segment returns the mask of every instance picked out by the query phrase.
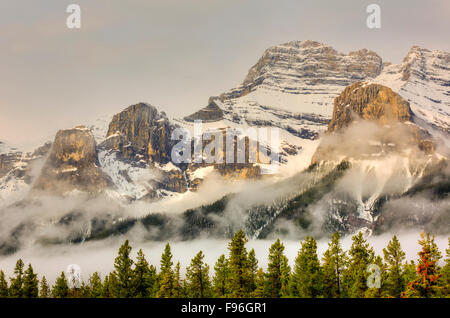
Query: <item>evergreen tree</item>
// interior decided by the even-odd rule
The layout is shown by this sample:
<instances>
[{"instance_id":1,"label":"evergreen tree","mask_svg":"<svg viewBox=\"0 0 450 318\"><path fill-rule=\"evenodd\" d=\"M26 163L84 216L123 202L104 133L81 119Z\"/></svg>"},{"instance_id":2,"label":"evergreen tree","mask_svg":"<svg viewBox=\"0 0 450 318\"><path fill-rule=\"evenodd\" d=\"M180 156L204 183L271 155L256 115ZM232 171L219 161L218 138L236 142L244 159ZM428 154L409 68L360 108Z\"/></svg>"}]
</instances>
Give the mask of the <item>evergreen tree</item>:
<instances>
[{"instance_id":1,"label":"evergreen tree","mask_svg":"<svg viewBox=\"0 0 450 318\"><path fill-rule=\"evenodd\" d=\"M239 230L234 236L230 243L229 242L228 247L230 254L228 264L230 272L229 281L229 289L231 297L235 297L238 298L247 296L250 290L250 273L248 265L248 254L245 245L247 243L247 239L244 234L242 230Z\"/></svg>"},{"instance_id":2,"label":"evergreen tree","mask_svg":"<svg viewBox=\"0 0 450 318\"><path fill-rule=\"evenodd\" d=\"M417 268L417 273L418 277L407 285L406 290L402 293L402 297L407 298L413 298L417 297L424 298L429 298L439 296L441 292L441 290L438 285L438 280L440 276L437 264L440 257L440 254L434 241L434 236L430 237L429 233L425 234L421 233L421 240L418 241L422 248L418 254L420 258Z\"/></svg>"},{"instance_id":3,"label":"evergreen tree","mask_svg":"<svg viewBox=\"0 0 450 318\"><path fill-rule=\"evenodd\" d=\"M288 260L286 256L282 256L281 277L281 288L280 295L281 297L285 297L289 296L290 292L289 291L289 286L291 278L291 269L288 263Z\"/></svg>"},{"instance_id":4,"label":"evergreen tree","mask_svg":"<svg viewBox=\"0 0 450 318\"><path fill-rule=\"evenodd\" d=\"M187 267L186 277L187 281L187 286L188 296L194 298L200 298L211 297L211 293L212 289L210 280L209 275L209 266L204 263L204 255L201 250L191 261L190 266Z\"/></svg>"},{"instance_id":5,"label":"evergreen tree","mask_svg":"<svg viewBox=\"0 0 450 318\"><path fill-rule=\"evenodd\" d=\"M450 296L450 237L448 240L449 247L446 250L446 255L445 264L441 272L442 278L440 279L441 281L442 286L443 290L445 296L448 297Z\"/></svg>"},{"instance_id":6,"label":"evergreen tree","mask_svg":"<svg viewBox=\"0 0 450 318\"><path fill-rule=\"evenodd\" d=\"M404 281L406 285L410 282L414 281L417 277L416 267L417 267L414 261L412 259L409 263L407 262L404 263L403 268L403 281Z\"/></svg>"},{"instance_id":7,"label":"evergreen tree","mask_svg":"<svg viewBox=\"0 0 450 318\"><path fill-rule=\"evenodd\" d=\"M114 266L115 270L111 273L114 278L109 283L111 284L113 297L120 298L128 298L134 296L133 275L133 268L132 270L133 261L130 257L131 252L132 248L129 244L129 240L126 240L119 250L118 255L115 259Z\"/></svg>"},{"instance_id":8,"label":"evergreen tree","mask_svg":"<svg viewBox=\"0 0 450 318\"><path fill-rule=\"evenodd\" d=\"M384 259L387 265L387 285L388 293L391 297L395 297L397 298L401 296L401 292L404 290L405 286L403 271L403 263L406 257L396 236L395 235L389 243L388 242L387 248L383 249Z\"/></svg>"},{"instance_id":9,"label":"evergreen tree","mask_svg":"<svg viewBox=\"0 0 450 318\"><path fill-rule=\"evenodd\" d=\"M50 288L48 284L47 280L45 276L43 276L40 283L39 293L39 297L42 298L49 298L51 294Z\"/></svg>"},{"instance_id":10,"label":"evergreen tree","mask_svg":"<svg viewBox=\"0 0 450 318\"><path fill-rule=\"evenodd\" d=\"M109 275L105 276L105 278L103 284L103 297L106 298L114 298L114 286L116 285L115 281L115 277L112 272Z\"/></svg>"},{"instance_id":11,"label":"evergreen tree","mask_svg":"<svg viewBox=\"0 0 450 318\"><path fill-rule=\"evenodd\" d=\"M324 296L330 298L337 298L341 297L342 285L342 277L346 267L348 260L347 256L345 252L341 247L340 240L340 235L338 231L332 235L331 241L328 245L328 249L324 252L323 258L324 266L323 264L324 278Z\"/></svg>"},{"instance_id":12,"label":"evergreen tree","mask_svg":"<svg viewBox=\"0 0 450 318\"><path fill-rule=\"evenodd\" d=\"M52 289L52 296L55 298L67 298L69 295L69 289L67 280L64 272L61 273L61 274L56 280L55 284Z\"/></svg>"},{"instance_id":13,"label":"evergreen tree","mask_svg":"<svg viewBox=\"0 0 450 318\"><path fill-rule=\"evenodd\" d=\"M177 262L176 266L175 264L174 277L173 286L172 297L177 298L182 298L184 295L185 290L184 289L184 283L181 279L180 270L180 262Z\"/></svg>"},{"instance_id":14,"label":"evergreen tree","mask_svg":"<svg viewBox=\"0 0 450 318\"><path fill-rule=\"evenodd\" d=\"M154 272L151 269L142 251L143 250L139 250L137 256L137 261L133 273L133 285L135 289L135 297L143 298L147 297L151 297L153 291L153 287L155 280Z\"/></svg>"},{"instance_id":15,"label":"evergreen tree","mask_svg":"<svg viewBox=\"0 0 450 318\"><path fill-rule=\"evenodd\" d=\"M37 274L35 274L31 265L32 264L29 264L27 269L24 274L23 283L23 297L28 298L37 298L39 294L39 287L38 289L39 283L37 278Z\"/></svg>"},{"instance_id":16,"label":"evergreen tree","mask_svg":"<svg viewBox=\"0 0 450 318\"><path fill-rule=\"evenodd\" d=\"M369 265L374 264L375 256L373 249L366 241L363 236L362 232L361 232L351 238L353 242L349 252L349 256L350 258L348 267L344 274L343 280L344 290L344 297L363 298L368 287L367 284L367 279L371 273L367 272Z\"/></svg>"},{"instance_id":17,"label":"evergreen tree","mask_svg":"<svg viewBox=\"0 0 450 318\"><path fill-rule=\"evenodd\" d=\"M249 288L248 292L250 293L254 291L256 287L256 276L258 269L258 261L256 257L254 249L253 249L249 252L248 257L248 264L249 276L249 280L248 284Z\"/></svg>"},{"instance_id":18,"label":"evergreen tree","mask_svg":"<svg viewBox=\"0 0 450 318\"><path fill-rule=\"evenodd\" d=\"M6 280L4 272L0 270L0 298L4 298L8 297L8 284Z\"/></svg>"},{"instance_id":19,"label":"evergreen tree","mask_svg":"<svg viewBox=\"0 0 450 318\"><path fill-rule=\"evenodd\" d=\"M374 269L373 271L368 273L373 275L368 277L369 282L380 284L374 287L369 286L365 293L365 298L380 298L388 296L386 285L387 279L387 266L383 263L383 259L379 256L375 256L374 265L378 266L379 270L379 273L376 273Z\"/></svg>"},{"instance_id":20,"label":"evergreen tree","mask_svg":"<svg viewBox=\"0 0 450 318\"><path fill-rule=\"evenodd\" d=\"M13 298L18 298L23 297L23 278L24 272L23 274L24 264L23 262L20 258L16 263L16 265L14 271L14 277L10 279L11 281L9 292L9 296Z\"/></svg>"},{"instance_id":21,"label":"evergreen tree","mask_svg":"<svg viewBox=\"0 0 450 318\"><path fill-rule=\"evenodd\" d=\"M287 259L283 252L285 248L278 238L277 241L270 246L268 260L269 260L266 277L267 277L266 287L267 291L266 296L273 298L278 298L282 296L283 285L286 285L285 279L286 279L284 271L287 271L284 267L287 263Z\"/></svg>"},{"instance_id":22,"label":"evergreen tree","mask_svg":"<svg viewBox=\"0 0 450 318\"><path fill-rule=\"evenodd\" d=\"M168 298L173 297L174 273L172 267L173 263L172 260L172 255L170 245L167 243L164 251L161 257L161 268L159 276L159 290L157 296L160 298Z\"/></svg>"},{"instance_id":23,"label":"evergreen tree","mask_svg":"<svg viewBox=\"0 0 450 318\"><path fill-rule=\"evenodd\" d=\"M252 292L251 297L254 298L264 298L266 294L265 289L267 284L266 283L266 275L263 270L262 268L259 268L256 274L255 281L255 290Z\"/></svg>"},{"instance_id":24,"label":"evergreen tree","mask_svg":"<svg viewBox=\"0 0 450 318\"><path fill-rule=\"evenodd\" d=\"M301 248L295 260L294 271L291 280L291 295L293 296L305 298L313 298L322 296L323 290L323 280L324 282L323 272L317 254L317 243L314 238L307 236L301 245Z\"/></svg>"},{"instance_id":25,"label":"evergreen tree","mask_svg":"<svg viewBox=\"0 0 450 318\"><path fill-rule=\"evenodd\" d=\"M214 292L217 297L224 297L229 294L228 282L229 276L229 272L228 261L225 256L225 255L222 254L217 261L214 267L215 274L213 278L213 280Z\"/></svg>"},{"instance_id":26,"label":"evergreen tree","mask_svg":"<svg viewBox=\"0 0 450 318\"><path fill-rule=\"evenodd\" d=\"M95 272L90 276L89 281L89 287L88 285L89 291L89 297L94 298L102 298L103 296L104 287L99 273Z\"/></svg>"}]
</instances>

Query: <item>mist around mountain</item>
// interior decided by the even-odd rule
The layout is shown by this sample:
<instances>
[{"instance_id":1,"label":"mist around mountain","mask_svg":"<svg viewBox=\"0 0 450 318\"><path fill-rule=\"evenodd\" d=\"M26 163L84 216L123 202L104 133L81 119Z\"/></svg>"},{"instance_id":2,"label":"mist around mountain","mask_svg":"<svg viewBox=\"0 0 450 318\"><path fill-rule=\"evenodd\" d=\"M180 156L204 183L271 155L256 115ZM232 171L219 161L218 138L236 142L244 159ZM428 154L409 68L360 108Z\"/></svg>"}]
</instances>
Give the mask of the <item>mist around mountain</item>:
<instances>
[{"instance_id":1,"label":"mist around mountain","mask_svg":"<svg viewBox=\"0 0 450 318\"><path fill-rule=\"evenodd\" d=\"M10 254L29 247L107 240L117 236L136 236L146 241L213 239L229 238L240 229L253 239L273 239L278 237L297 240L309 235L324 239L335 232L350 235L360 231L372 235L402 231L425 231L447 236L450 223L450 170L449 166L450 102L450 53L413 47L400 65L392 65L373 52L365 49L344 54L327 45L313 41L293 41L267 49L240 86L208 99L206 106L183 118L170 118L157 106L141 102L126 108L121 112L85 125L59 131L53 140L27 154L0 142L0 254ZM232 158L244 157L243 162L196 162L195 149L201 148L203 157L209 146L214 145L214 155L225 154L228 148L219 142L229 130L235 133L234 143L245 147L233 150ZM248 132L252 129L278 129L279 147L272 149L270 143L257 143L256 151ZM190 153L187 162L174 162L172 149L181 141L173 137L180 128L192 136L185 141ZM256 161L250 161L250 153L262 150L278 156L279 162L274 163L270 156L258 155ZM194 138L198 120L202 123L201 137L210 136L204 141Z\"/></svg>"}]
</instances>

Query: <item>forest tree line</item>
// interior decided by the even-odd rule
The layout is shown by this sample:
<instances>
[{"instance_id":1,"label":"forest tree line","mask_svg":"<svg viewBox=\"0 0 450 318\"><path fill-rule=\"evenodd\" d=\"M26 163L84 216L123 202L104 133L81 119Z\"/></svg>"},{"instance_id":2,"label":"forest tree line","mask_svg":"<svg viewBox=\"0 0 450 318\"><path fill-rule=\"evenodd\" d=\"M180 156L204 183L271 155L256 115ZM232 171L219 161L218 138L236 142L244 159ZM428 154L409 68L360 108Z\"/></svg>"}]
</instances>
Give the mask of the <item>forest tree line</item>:
<instances>
[{"instance_id":1,"label":"forest tree line","mask_svg":"<svg viewBox=\"0 0 450 318\"><path fill-rule=\"evenodd\" d=\"M197 253L186 269L186 274L183 279L180 274L180 262L174 263L170 245L167 244L161 257L159 270L148 262L142 250L138 251L136 259L130 257L132 249L127 239L122 245L114 262L114 270L103 278L95 271L86 282L82 281L79 285L71 283L63 271L51 287L44 275L40 280L30 264L26 267L21 258L16 263L13 275L8 280L0 269L0 297L23 298L211 298L268 298L291 297L311 298L316 297L341 298L411 298L450 297L450 237L443 267L438 264L442 256L435 242L434 236L422 233L419 242L421 248L417 261L407 262L405 253L402 249L398 239L395 235L383 250L383 256L376 255L373 249L360 232L352 237L352 244L348 252L342 249L339 233L333 234L323 257L319 259L316 240L308 235L303 241L292 268L288 265L288 260L284 253L284 244L278 239L269 248L268 265L265 271L259 266L254 249L248 251L246 247L247 239L243 231L238 231L228 244L228 257L221 255L212 269L204 261L205 254L201 251ZM379 271L371 271L374 263Z\"/></svg>"}]
</instances>

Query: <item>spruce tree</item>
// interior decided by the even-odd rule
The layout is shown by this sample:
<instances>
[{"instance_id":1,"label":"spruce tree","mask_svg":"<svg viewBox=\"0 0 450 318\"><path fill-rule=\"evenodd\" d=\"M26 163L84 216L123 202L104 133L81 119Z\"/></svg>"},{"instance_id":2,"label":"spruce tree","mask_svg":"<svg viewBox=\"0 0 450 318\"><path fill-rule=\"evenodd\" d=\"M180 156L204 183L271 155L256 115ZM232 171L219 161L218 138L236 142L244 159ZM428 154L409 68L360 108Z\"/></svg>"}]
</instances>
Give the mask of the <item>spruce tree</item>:
<instances>
[{"instance_id":1,"label":"spruce tree","mask_svg":"<svg viewBox=\"0 0 450 318\"><path fill-rule=\"evenodd\" d=\"M171 249L169 243L167 243L164 251L161 257L160 265L161 263L161 268L158 281L159 281L159 288L158 292L157 297L162 298L168 298L173 297L174 273L172 267L173 263L172 260L172 256Z\"/></svg>"},{"instance_id":2,"label":"spruce tree","mask_svg":"<svg viewBox=\"0 0 450 318\"><path fill-rule=\"evenodd\" d=\"M388 243L387 248L383 249L384 259L387 265L387 289L389 296L399 298L401 294L405 287L404 277L403 272L403 263L406 257L395 234L391 241Z\"/></svg>"},{"instance_id":3,"label":"spruce tree","mask_svg":"<svg viewBox=\"0 0 450 318\"><path fill-rule=\"evenodd\" d=\"M218 259L214 267L215 274L213 278L214 294L215 292L216 297L224 297L229 294L228 282L229 276L229 270L228 261L223 253Z\"/></svg>"},{"instance_id":4,"label":"spruce tree","mask_svg":"<svg viewBox=\"0 0 450 318\"><path fill-rule=\"evenodd\" d=\"M323 280L324 282L323 272L317 254L317 243L314 238L307 236L301 245L301 248L295 260L294 271L291 280L291 295L296 297L307 298L314 298L322 296L323 292Z\"/></svg>"},{"instance_id":5,"label":"spruce tree","mask_svg":"<svg viewBox=\"0 0 450 318\"><path fill-rule=\"evenodd\" d=\"M104 287L99 273L95 272L90 276L89 281L89 297L92 298L102 298L103 296Z\"/></svg>"},{"instance_id":6,"label":"spruce tree","mask_svg":"<svg viewBox=\"0 0 450 318\"><path fill-rule=\"evenodd\" d=\"M29 264L27 269L24 274L23 283L23 297L28 298L37 298L39 294L39 287L38 289L39 283L37 278L37 274L35 274L31 265L32 264Z\"/></svg>"},{"instance_id":7,"label":"spruce tree","mask_svg":"<svg viewBox=\"0 0 450 318\"><path fill-rule=\"evenodd\" d=\"M61 273L61 274L56 280L55 284L52 289L52 296L55 298L67 298L69 295L69 289L67 280L64 272Z\"/></svg>"},{"instance_id":8,"label":"spruce tree","mask_svg":"<svg viewBox=\"0 0 450 318\"><path fill-rule=\"evenodd\" d=\"M9 292L9 296L13 298L19 298L23 297L23 278L24 272L23 274L24 264L23 262L20 258L16 263L14 271L15 276L10 279L11 281Z\"/></svg>"},{"instance_id":9,"label":"spruce tree","mask_svg":"<svg viewBox=\"0 0 450 318\"><path fill-rule=\"evenodd\" d=\"M234 236L230 243L229 242L228 247L230 254L228 264L230 272L229 281L229 285L230 293L231 297L241 298L247 296L250 290L250 273L248 265L248 254L245 245L247 243L247 239L243 231L239 230Z\"/></svg>"},{"instance_id":10,"label":"spruce tree","mask_svg":"<svg viewBox=\"0 0 450 318\"><path fill-rule=\"evenodd\" d=\"M49 298L51 294L50 288L48 284L47 280L45 276L43 276L40 283L39 293L39 297L42 298Z\"/></svg>"},{"instance_id":11,"label":"spruce tree","mask_svg":"<svg viewBox=\"0 0 450 318\"><path fill-rule=\"evenodd\" d=\"M266 297L266 294L265 289L267 284L266 283L266 275L263 270L262 268L259 268L256 274L255 281L255 290L249 295L253 298L262 298Z\"/></svg>"},{"instance_id":12,"label":"spruce tree","mask_svg":"<svg viewBox=\"0 0 450 318\"><path fill-rule=\"evenodd\" d=\"M280 297L288 297L289 295L289 286L291 278L291 269L288 263L288 258L285 256L282 257L281 274L281 286Z\"/></svg>"},{"instance_id":13,"label":"spruce tree","mask_svg":"<svg viewBox=\"0 0 450 318\"><path fill-rule=\"evenodd\" d=\"M114 291L113 291L115 283L115 276L111 273L107 275L106 275L104 280L103 283L103 293L102 291L103 298L114 298Z\"/></svg>"},{"instance_id":14,"label":"spruce tree","mask_svg":"<svg viewBox=\"0 0 450 318\"><path fill-rule=\"evenodd\" d=\"M439 270L437 263L440 257L440 254L434 241L434 236L430 237L429 233L425 234L421 233L421 240L418 241L422 248L418 254L420 258L417 268L417 273L418 277L413 281L409 282L405 290L402 294L402 297L407 298L430 298L439 296L441 293L441 288L439 287L438 280L440 277Z\"/></svg>"},{"instance_id":15,"label":"spruce tree","mask_svg":"<svg viewBox=\"0 0 450 318\"><path fill-rule=\"evenodd\" d=\"M248 257L248 264L249 276L249 280L248 284L249 288L248 292L251 293L255 290L256 286L256 276L258 269L258 261L256 257L254 249L253 249L249 252Z\"/></svg>"},{"instance_id":16,"label":"spruce tree","mask_svg":"<svg viewBox=\"0 0 450 318\"><path fill-rule=\"evenodd\" d=\"M343 281L344 288L343 292L345 297L359 298L363 298L368 287L367 284L367 279L371 273L367 272L369 265L373 264L375 259L375 254L373 249L364 238L362 232L360 232L352 237L352 245L349 251L349 265L344 274Z\"/></svg>"},{"instance_id":17,"label":"spruce tree","mask_svg":"<svg viewBox=\"0 0 450 318\"><path fill-rule=\"evenodd\" d=\"M4 298L8 297L8 284L6 280L4 272L0 270L0 298Z\"/></svg>"},{"instance_id":18,"label":"spruce tree","mask_svg":"<svg viewBox=\"0 0 450 318\"><path fill-rule=\"evenodd\" d=\"M278 238L275 243L272 244L269 250L267 274L266 275L267 279L266 284L267 284L266 288L267 292L265 296L273 298L278 298L282 296L283 282L283 279L285 279L285 273L282 272L286 270L283 266L287 263L287 259L285 260L284 250L285 248Z\"/></svg>"},{"instance_id":19,"label":"spruce tree","mask_svg":"<svg viewBox=\"0 0 450 318\"><path fill-rule=\"evenodd\" d=\"M181 278L180 271L180 262L177 262L176 266L175 264L174 274L173 289L172 293L172 297L177 298L182 298L184 295L185 290L184 289L184 283Z\"/></svg>"},{"instance_id":20,"label":"spruce tree","mask_svg":"<svg viewBox=\"0 0 450 318\"><path fill-rule=\"evenodd\" d=\"M154 274L151 270L149 265L141 249L137 252L137 259L133 273L133 285L135 289L135 297L142 298L151 297L155 280Z\"/></svg>"},{"instance_id":21,"label":"spruce tree","mask_svg":"<svg viewBox=\"0 0 450 318\"><path fill-rule=\"evenodd\" d=\"M386 263L385 265L381 256L376 256L374 261L374 265L378 266L379 270L378 274L375 269L372 269L372 272L369 272L369 276L371 274L373 275L368 277L368 282L380 284L378 286L372 287L368 286L368 288L365 293L365 298L380 298L388 296L386 284L387 278L387 268Z\"/></svg>"},{"instance_id":22,"label":"spruce tree","mask_svg":"<svg viewBox=\"0 0 450 318\"><path fill-rule=\"evenodd\" d=\"M449 297L450 295L450 238L448 238L448 243L449 247L446 250L446 255L445 264L441 271L442 278L440 279L443 291L443 293L445 297Z\"/></svg>"},{"instance_id":23,"label":"spruce tree","mask_svg":"<svg viewBox=\"0 0 450 318\"><path fill-rule=\"evenodd\" d=\"M114 278L110 283L112 287L112 296L116 298L126 298L133 297L134 293L133 278L133 268L132 270L133 261L130 257L131 252L132 248L129 244L129 240L126 240L119 250L118 255L115 259L114 266L115 270L111 273Z\"/></svg>"},{"instance_id":24,"label":"spruce tree","mask_svg":"<svg viewBox=\"0 0 450 318\"><path fill-rule=\"evenodd\" d=\"M187 268L186 275L188 296L194 298L200 298L211 297L212 293L211 294L212 288L209 276L209 266L204 263L204 255L201 250L191 261L190 265Z\"/></svg>"},{"instance_id":25,"label":"spruce tree","mask_svg":"<svg viewBox=\"0 0 450 318\"><path fill-rule=\"evenodd\" d=\"M328 298L337 298L341 297L342 287L342 280L343 274L347 265L348 259L345 251L341 247L340 240L340 236L339 232L335 232L331 237L331 241L328 245L328 249L324 252L323 258L324 266L323 264L324 280L324 296Z\"/></svg>"}]
</instances>

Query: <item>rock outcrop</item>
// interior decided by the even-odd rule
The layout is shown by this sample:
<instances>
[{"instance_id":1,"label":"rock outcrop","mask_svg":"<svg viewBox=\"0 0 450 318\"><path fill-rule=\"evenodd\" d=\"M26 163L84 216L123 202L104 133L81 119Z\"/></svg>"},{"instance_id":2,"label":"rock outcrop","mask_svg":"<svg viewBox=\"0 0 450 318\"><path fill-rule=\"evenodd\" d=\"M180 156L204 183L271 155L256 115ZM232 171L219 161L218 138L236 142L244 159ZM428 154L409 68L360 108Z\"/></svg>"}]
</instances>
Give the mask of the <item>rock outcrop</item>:
<instances>
[{"instance_id":1,"label":"rock outcrop","mask_svg":"<svg viewBox=\"0 0 450 318\"><path fill-rule=\"evenodd\" d=\"M403 154L405 156L411 156L411 151L421 150L425 155L434 153L434 143L430 134L425 130L414 123L414 116L407 101L387 87L382 85L363 82L358 82L349 86L335 99L334 104L333 116L326 131L328 136L323 139L312 158L312 164L324 161L361 160L379 158L391 153ZM354 129L349 133L347 129L353 125ZM368 126L364 126L363 122L369 122Z\"/></svg>"},{"instance_id":2,"label":"rock outcrop","mask_svg":"<svg viewBox=\"0 0 450 318\"><path fill-rule=\"evenodd\" d=\"M39 190L59 194L63 194L75 190L92 193L97 193L103 191L110 185L110 181L104 172L100 169L99 164L95 140L90 130L83 126L78 126L72 129L58 131L56 135L49 154L40 175L33 186L33 190Z\"/></svg>"},{"instance_id":3,"label":"rock outcrop","mask_svg":"<svg viewBox=\"0 0 450 318\"><path fill-rule=\"evenodd\" d=\"M335 99L332 119L328 127L327 133L331 133L347 127L355 120L360 118L370 121L375 121L381 124L386 124L390 123L411 121L412 114L408 103L398 94L394 92L388 87L376 84L369 84L362 82L358 82L349 86Z\"/></svg>"},{"instance_id":4,"label":"rock outcrop","mask_svg":"<svg viewBox=\"0 0 450 318\"><path fill-rule=\"evenodd\" d=\"M123 111L115 115L109 125L106 139L99 147L110 150L118 150L121 155L126 159L149 162L154 162L164 164L170 161L170 154L173 143L170 138L171 134L173 128L166 117L165 113L159 113L155 107L144 103L140 103L135 105L130 106Z\"/></svg>"}]
</instances>

